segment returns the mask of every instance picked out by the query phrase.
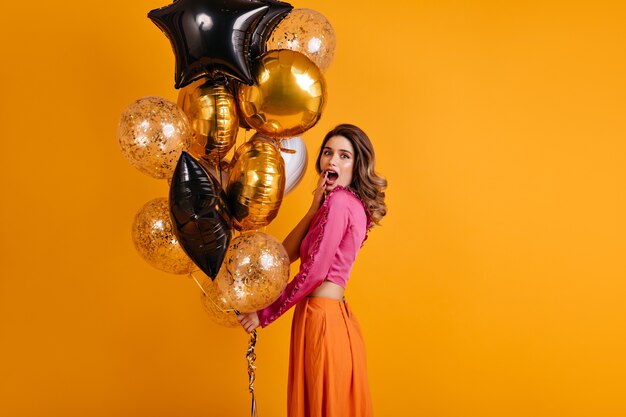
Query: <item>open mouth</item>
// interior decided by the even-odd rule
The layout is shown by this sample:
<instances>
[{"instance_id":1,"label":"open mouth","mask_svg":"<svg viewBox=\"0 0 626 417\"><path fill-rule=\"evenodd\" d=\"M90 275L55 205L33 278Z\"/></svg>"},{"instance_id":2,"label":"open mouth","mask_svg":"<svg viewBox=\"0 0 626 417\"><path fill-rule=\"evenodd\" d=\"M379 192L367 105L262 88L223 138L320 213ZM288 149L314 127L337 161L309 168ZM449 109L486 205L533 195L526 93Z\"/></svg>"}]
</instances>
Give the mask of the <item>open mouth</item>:
<instances>
[{"instance_id":1,"label":"open mouth","mask_svg":"<svg viewBox=\"0 0 626 417\"><path fill-rule=\"evenodd\" d=\"M330 170L328 170L326 171L327 177L327 184L330 185L334 184L334 183L338 178L338 173L334 171Z\"/></svg>"}]
</instances>

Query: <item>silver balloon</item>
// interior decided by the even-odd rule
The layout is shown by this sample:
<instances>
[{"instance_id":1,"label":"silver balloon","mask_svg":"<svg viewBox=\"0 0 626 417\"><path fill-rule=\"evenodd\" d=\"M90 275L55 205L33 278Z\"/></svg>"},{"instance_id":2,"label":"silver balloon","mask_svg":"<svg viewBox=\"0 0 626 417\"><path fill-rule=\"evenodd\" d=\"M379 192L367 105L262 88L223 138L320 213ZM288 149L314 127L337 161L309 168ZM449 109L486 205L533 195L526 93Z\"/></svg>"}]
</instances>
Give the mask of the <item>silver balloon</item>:
<instances>
[{"instance_id":1,"label":"silver balloon","mask_svg":"<svg viewBox=\"0 0 626 417\"><path fill-rule=\"evenodd\" d=\"M306 146L301 137L297 136L292 138L284 139L280 142L281 154L284 161L285 167L286 182L285 187L285 195L294 189L300 182L305 174L308 162L308 155Z\"/></svg>"}]
</instances>

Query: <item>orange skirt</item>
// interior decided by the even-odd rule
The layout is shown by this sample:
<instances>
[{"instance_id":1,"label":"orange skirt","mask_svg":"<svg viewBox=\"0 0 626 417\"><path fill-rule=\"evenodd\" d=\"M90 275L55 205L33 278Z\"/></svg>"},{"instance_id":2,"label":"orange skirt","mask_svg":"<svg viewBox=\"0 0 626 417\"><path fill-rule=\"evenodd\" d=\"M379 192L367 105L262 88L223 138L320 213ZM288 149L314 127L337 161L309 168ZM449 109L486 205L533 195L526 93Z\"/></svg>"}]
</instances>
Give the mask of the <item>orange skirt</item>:
<instances>
[{"instance_id":1,"label":"orange skirt","mask_svg":"<svg viewBox=\"0 0 626 417\"><path fill-rule=\"evenodd\" d=\"M367 379L365 349L359 325L350 308L344 301L319 297L306 297L297 304L294 314L291 333L290 364L288 384L288 417L371 417L373 412Z\"/></svg>"}]
</instances>

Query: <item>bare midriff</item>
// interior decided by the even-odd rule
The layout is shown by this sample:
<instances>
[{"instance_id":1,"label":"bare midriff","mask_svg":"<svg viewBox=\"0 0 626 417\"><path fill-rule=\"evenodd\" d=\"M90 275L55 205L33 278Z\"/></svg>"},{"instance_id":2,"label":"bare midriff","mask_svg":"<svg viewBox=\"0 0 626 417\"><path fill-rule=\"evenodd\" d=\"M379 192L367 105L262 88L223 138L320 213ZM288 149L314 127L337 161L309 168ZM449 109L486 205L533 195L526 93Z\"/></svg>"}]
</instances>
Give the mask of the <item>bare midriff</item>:
<instances>
[{"instance_id":1,"label":"bare midriff","mask_svg":"<svg viewBox=\"0 0 626 417\"><path fill-rule=\"evenodd\" d=\"M329 281L324 281L321 285L311 292L308 296L311 297L321 297L342 300L344 295L344 289L339 285Z\"/></svg>"}]
</instances>

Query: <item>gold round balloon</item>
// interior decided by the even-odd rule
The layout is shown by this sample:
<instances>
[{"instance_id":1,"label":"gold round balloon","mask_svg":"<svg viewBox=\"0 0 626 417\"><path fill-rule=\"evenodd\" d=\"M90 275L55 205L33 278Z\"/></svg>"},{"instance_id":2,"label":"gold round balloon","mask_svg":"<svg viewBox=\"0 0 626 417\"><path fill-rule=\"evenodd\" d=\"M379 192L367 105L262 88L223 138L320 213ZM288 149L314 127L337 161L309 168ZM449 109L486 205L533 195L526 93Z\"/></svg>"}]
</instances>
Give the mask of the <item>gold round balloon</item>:
<instances>
[{"instance_id":1,"label":"gold round balloon","mask_svg":"<svg viewBox=\"0 0 626 417\"><path fill-rule=\"evenodd\" d=\"M188 118L195 135L188 152L197 159L205 159L215 163L222 159L234 145L239 127L239 119L235 97L225 85L204 79L191 84L180 90L178 98L178 106L183 109Z\"/></svg>"},{"instance_id":2,"label":"gold round balloon","mask_svg":"<svg viewBox=\"0 0 626 417\"><path fill-rule=\"evenodd\" d=\"M308 57L324 72L330 65L333 60L336 46L336 39L334 31L328 20L319 12L309 9L295 9L275 27L266 43L266 50L288 49L302 53Z\"/></svg>"},{"instance_id":3,"label":"gold round balloon","mask_svg":"<svg viewBox=\"0 0 626 417\"><path fill-rule=\"evenodd\" d=\"M206 312L213 321L226 327L240 327L234 308L228 305L216 282L212 280L205 274L199 270L189 274L195 280L202 289L201 298L201 302Z\"/></svg>"},{"instance_id":4,"label":"gold round balloon","mask_svg":"<svg viewBox=\"0 0 626 417\"><path fill-rule=\"evenodd\" d=\"M171 178L179 158L183 150L187 150L191 144L193 134L186 116L182 110L171 101L158 97L146 97L136 101L127 108L123 113L118 126L118 140L122 153L131 164L142 172L158 179Z\"/></svg>"},{"instance_id":5,"label":"gold round balloon","mask_svg":"<svg viewBox=\"0 0 626 417\"><path fill-rule=\"evenodd\" d=\"M240 312L252 312L264 308L276 300L285 287L289 277L289 259L286 251L282 244L273 237L267 234L259 232L243 233L231 241L222 266L215 281L228 304Z\"/></svg>"},{"instance_id":6,"label":"gold round balloon","mask_svg":"<svg viewBox=\"0 0 626 417\"><path fill-rule=\"evenodd\" d=\"M176 238L170 218L168 198L156 198L145 204L136 215L132 227L132 238L136 249L145 261L154 267L165 272L176 274L186 274L198 268L186 254Z\"/></svg>"},{"instance_id":7,"label":"gold round balloon","mask_svg":"<svg viewBox=\"0 0 626 417\"><path fill-rule=\"evenodd\" d=\"M232 217L233 227L238 230L254 230L266 226L276 217L282 201L285 185L285 171L283 159L274 141L256 135L237 149L231 163L226 194L228 204Z\"/></svg>"},{"instance_id":8,"label":"gold round balloon","mask_svg":"<svg viewBox=\"0 0 626 417\"><path fill-rule=\"evenodd\" d=\"M260 57L254 71L255 85L240 85L237 96L240 110L247 124L261 133L271 137L280 138L297 136L314 126L320 118L327 100L326 91L326 82L319 68L309 59L301 53L287 50L269 51Z\"/></svg>"}]
</instances>

